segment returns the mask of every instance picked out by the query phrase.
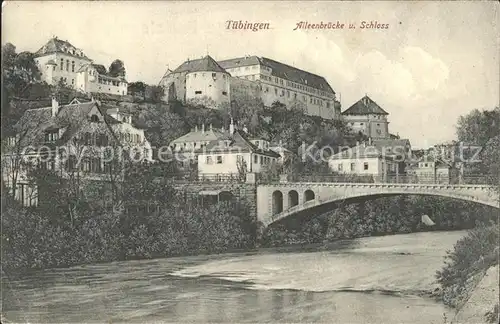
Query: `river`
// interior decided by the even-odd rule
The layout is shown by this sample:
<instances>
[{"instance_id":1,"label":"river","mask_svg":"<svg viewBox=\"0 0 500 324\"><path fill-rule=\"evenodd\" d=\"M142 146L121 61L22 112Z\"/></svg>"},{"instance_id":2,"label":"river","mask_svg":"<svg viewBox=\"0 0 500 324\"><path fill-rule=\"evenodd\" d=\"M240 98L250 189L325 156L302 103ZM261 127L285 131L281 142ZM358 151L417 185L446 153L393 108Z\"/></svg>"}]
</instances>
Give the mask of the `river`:
<instances>
[{"instance_id":1,"label":"river","mask_svg":"<svg viewBox=\"0 0 500 324\"><path fill-rule=\"evenodd\" d=\"M39 271L14 281L3 278L3 315L8 321L30 323L51 322L113 322L184 322L213 323L274 322L373 323L443 323L443 313L452 313L441 304L421 294L437 287L434 277L436 270L442 268L445 254L464 233L464 231L419 233L365 238L312 246L259 250L246 253L232 253L217 255L120 262L72 267L65 269Z\"/></svg>"}]
</instances>

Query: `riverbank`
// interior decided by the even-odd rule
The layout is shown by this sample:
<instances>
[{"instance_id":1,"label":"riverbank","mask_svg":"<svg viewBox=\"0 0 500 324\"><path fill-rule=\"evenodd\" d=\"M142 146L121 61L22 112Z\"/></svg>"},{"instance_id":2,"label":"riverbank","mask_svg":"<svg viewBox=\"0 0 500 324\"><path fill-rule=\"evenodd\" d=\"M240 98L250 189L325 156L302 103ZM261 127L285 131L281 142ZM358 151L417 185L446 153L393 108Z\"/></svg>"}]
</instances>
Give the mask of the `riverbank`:
<instances>
[{"instance_id":1,"label":"riverbank","mask_svg":"<svg viewBox=\"0 0 500 324\"><path fill-rule=\"evenodd\" d=\"M499 317L498 309L499 305L499 265L490 268L477 276L474 281L478 281L476 286L471 291L467 300L461 308L457 311L456 315L450 323L454 324L481 323L499 323Z\"/></svg>"},{"instance_id":2,"label":"riverbank","mask_svg":"<svg viewBox=\"0 0 500 324\"><path fill-rule=\"evenodd\" d=\"M454 249L448 252L445 258L445 266L436 275L441 288L440 298L444 304L455 309L455 315L450 319L452 323L498 323L499 281L498 273L499 267L499 230L496 222L491 224L479 226L471 230L454 245Z\"/></svg>"}]
</instances>

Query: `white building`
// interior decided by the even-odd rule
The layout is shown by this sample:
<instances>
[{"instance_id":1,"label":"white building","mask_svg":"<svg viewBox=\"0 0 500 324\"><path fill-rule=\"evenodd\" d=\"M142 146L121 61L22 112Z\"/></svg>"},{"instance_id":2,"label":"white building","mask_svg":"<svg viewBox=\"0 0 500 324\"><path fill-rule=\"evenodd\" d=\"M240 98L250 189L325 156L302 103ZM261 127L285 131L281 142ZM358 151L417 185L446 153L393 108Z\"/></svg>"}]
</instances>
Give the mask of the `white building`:
<instances>
[{"instance_id":1,"label":"white building","mask_svg":"<svg viewBox=\"0 0 500 324\"><path fill-rule=\"evenodd\" d=\"M211 141L198 155L198 176L201 178L216 176L229 176L236 177L248 173L252 174L264 172L270 168L273 164L278 162L280 155L268 149L269 144L267 142L259 147L246 138L244 134L238 130L230 129L230 133L226 136L217 140Z\"/></svg>"},{"instance_id":2,"label":"white building","mask_svg":"<svg viewBox=\"0 0 500 324\"><path fill-rule=\"evenodd\" d=\"M16 132L9 138L4 149L2 174L4 182L10 190L16 189L15 197L25 205L36 205L38 198L34 199L37 190L31 186L28 171L36 167L57 171L63 177L69 177L76 172L80 172L90 179L102 179L107 176L110 170L110 163L107 159L108 150L113 150L113 156L118 157L122 152L129 153L131 161L152 161L151 145L144 135L144 130L134 127L130 116L121 112L116 107L108 109L95 101L81 103L75 99L67 105L60 105L54 98L50 107L39 108L26 110L15 127Z\"/></svg>"},{"instance_id":3,"label":"white building","mask_svg":"<svg viewBox=\"0 0 500 324\"><path fill-rule=\"evenodd\" d=\"M214 59L207 55L203 58L194 60L188 60L173 71L168 70L160 82L160 85L164 87L165 91L165 101L176 100L197 104L202 104L209 108L216 108L222 104L228 104L230 101L230 74L223 69Z\"/></svg>"},{"instance_id":4,"label":"white building","mask_svg":"<svg viewBox=\"0 0 500 324\"><path fill-rule=\"evenodd\" d=\"M363 143L356 146L335 154L331 156L328 163L330 170L340 175L359 176L371 176L376 181L385 181L389 176L398 175L400 172L398 163L394 161L394 157L390 154L385 154L374 145Z\"/></svg>"},{"instance_id":5,"label":"white building","mask_svg":"<svg viewBox=\"0 0 500 324\"><path fill-rule=\"evenodd\" d=\"M384 110L374 101L366 95L342 113L342 116L349 126L354 132L363 134L372 139L389 139L390 137L388 126L389 123L387 117L389 114Z\"/></svg>"},{"instance_id":6,"label":"white building","mask_svg":"<svg viewBox=\"0 0 500 324\"><path fill-rule=\"evenodd\" d=\"M118 95L127 95L127 82L124 78L114 78L107 75L105 66L93 64L92 60L86 56L82 50L75 47L67 41L61 40L56 37L54 37L35 53L35 61L38 65L41 73L41 80L50 85L55 85L62 81L69 86L86 93L106 93Z\"/></svg>"},{"instance_id":7,"label":"white building","mask_svg":"<svg viewBox=\"0 0 500 324\"><path fill-rule=\"evenodd\" d=\"M128 82L122 77L112 77L98 71L105 70L104 66L90 63L83 66L78 70L77 77L77 83L76 88L82 92L87 93L104 93L118 95L127 95Z\"/></svg>"}]
</instances>

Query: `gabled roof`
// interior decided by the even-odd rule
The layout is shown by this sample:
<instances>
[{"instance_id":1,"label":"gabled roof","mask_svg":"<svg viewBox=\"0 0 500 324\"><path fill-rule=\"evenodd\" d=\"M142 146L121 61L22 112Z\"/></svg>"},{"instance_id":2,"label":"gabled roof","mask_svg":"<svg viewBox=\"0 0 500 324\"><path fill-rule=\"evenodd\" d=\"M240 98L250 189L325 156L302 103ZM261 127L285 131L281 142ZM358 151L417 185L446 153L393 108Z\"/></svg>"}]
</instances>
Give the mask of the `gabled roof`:
<instances>
[{"instance_id":1,"label":"gabled roof","mask_svg":"<svg viewBox=\"0 0 500 324\"><path fill-rule=\"evenodd\" d=\"M194 60L187 60L176 69L172 73L189 72L196 72L200 71L219 72L227 73L227 71L223 68L211 57L208 55L203 58Z\"/></svg>"},{"instance_id":2,"label":"gabled roof","mask_svg":"<svg viewBox=\"0 0 500 324\"><path fill-rule=\"evenodd\" d=\"M330 159L336 160L343 159L347 159L370 158L384 158L391 159L393 154L386 154L388 153L381 150L375 145L366 145L366 143L363 143L340 152L331 156Z\"/></svg>"},{"instance_id":3,"label":"gabled roof","mask_svg":"<svg viewBox=\"0 0 500 324\"><path fill-rule=\"evenodd\" d=\"M53 118L52 113L52 107L48 107L26 110L21 118L16 125L16 132L22 134L22 139L21 146L34 145L43 143L44 139L43 133L48 130L64 129L64 132L56 143L60 145L65 143L73 137L84 125L87 117L91 110L95 107L99 110L104 117L107 125L109 125L108 120L112 117L102 113L96 102L92 102L78 103L77 100L74 104L62 105L59 107L57 115ZM109 128L111 132L113 131Z\"/></svg>"},{"instance_id":4,"label":"gabled roof","mask_svg":"<svg viewBox=\"0 0 500 324\"><path fill-rule=\"evenodd\" d=\"M206 147L197 151L200 153L206 153L210 154L217 153L239 153L237 152L246 153L251 152L269 156L271 157L280 158L281 156L277 153L273 151L269 150L264 150L259 148L248 140L244 134L237 129L233 134L224 139L215 140L210 142ZM229 141L228 145L221 145L220 141L224 140Z\"/></svg>"},{"instance_id":5,"label":"gabled roof","mask_svg":"<svg viewBox=\"0 0 500 324\"><path fill-rule=\"evenodd\" d=\"M265 57L251 56L245 56L247 57L236 58L220 61L219 63L223 68L227 69L258 64L267 67L271 69L271 75L277 77L289 80L293 82L335 94L335 92L328 83L324 77L308 72L286 64Z\"/></svg>"},{"instance_id":6,"label":"gabled roof","mask_svg":"<svg viewBox=\"0 0 500 324\"><path fill-rule=\"evenodd\" d=\"M43 56L54 53L62 53L76 57L82 58L90 60L82 51L66 41L58 39L57 37L54 37L51 39L35 53L35 57ZM78 55L79 52L82 55Z\"/></svg>"},{"instance_id":7,"label":"gabled roof","mask_svg":"<svg viewBox=\"0 0 500 324\"><path fill-rule=\"evenodd\" d=\"M410 156L412 152L407 150L410 146L410 141L407 139L376 139L371 142L380 152L384 152L389 155L403 154L406 156Z\"/></svg>"},{"instance_id":8,"label":"gabled roof","mask_svg":"<svg viewBox=\"0 0 500 324\"><path fill-rule=\"evenodd\" d=\"M200 130L194 130L172 141L170 144L178 144L196 142L202 142L218 140L224 138L224 133L218 130L214 129L204 130L198 129Z\"/></svg>"},{"instance_id":9,"label":"gabled roof","mask_svg":"<svg viewBox=\"0 0 500 324\"><path fill-rule=\"evenodd\" d=\"M350 107L341 113L344 115L367 115L372 114L385 115L389 114L379 106L379 105L366 95Z\"/></svg>"}]
</instances>

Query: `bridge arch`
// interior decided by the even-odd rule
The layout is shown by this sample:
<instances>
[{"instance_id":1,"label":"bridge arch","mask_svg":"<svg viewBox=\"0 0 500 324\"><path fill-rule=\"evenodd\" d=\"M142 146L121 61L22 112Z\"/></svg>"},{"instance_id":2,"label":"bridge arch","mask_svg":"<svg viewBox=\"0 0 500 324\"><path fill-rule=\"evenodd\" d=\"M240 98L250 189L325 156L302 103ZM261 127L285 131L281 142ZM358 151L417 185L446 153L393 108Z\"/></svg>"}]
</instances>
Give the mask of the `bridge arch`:
<instances>
[{"instance_id":1,"label":"bridge arch","mask_svg":"<svg viewBox=\"0 0 500 324\"><path fill-rule=\"evenodd\" d=\"M290 217L309 217L320 212L326 212L337 205L345 203L359 202L377 198L402 195L413 195L430 196L443 197L465 201L473 202L491 207L500 208L498 201L493 199L488 199L484 197L477 197L470 195L466 195L450 192L431 192L423 189L413 192L398 191L381 190L377 192L368 193L368 192L347 195L347 196L328 197L322 198L318 197L308 201L304 200L304 203L293 207L272 216L264 222L265 227ZM304 198L306 194L304 191Z\"/></svg>"},{"instance_id":2,"label":"bridge arch","mask_svg":"<svg viewBox=\"0 0 500 324\"><path fill-rule=\"evenodd\" d=\"M277 190L273 192L272 197L272 214L275 215L280 213L283 212L283 193L279 190Z\"/></svg>"},{"instance_id":3,"label":"bridge arch","mask_svg":"<svg viewBox=\"0 0 500 324\"><path fill-rule=\"evenodd\" d=\"M299 204L299 196L297 191L295 190L290 190L288 193L288 208L296 206Z\"/></svg>"},{"instance_id":4,"label":"bridge arch","mask_svg":"<svg viewBox=\"0 0 500 324\"><path fill-rule=\"evenodd\" d=\"M304 192L304 202L311 201L309 200L313 200L315 199L315 195L314 191L313 191L309 189Z\"/></svg>"}]
</instances>

